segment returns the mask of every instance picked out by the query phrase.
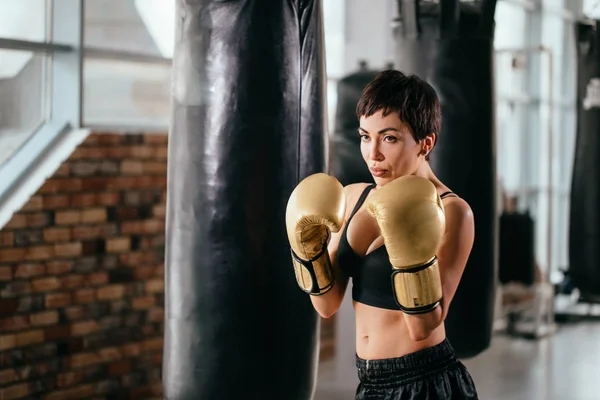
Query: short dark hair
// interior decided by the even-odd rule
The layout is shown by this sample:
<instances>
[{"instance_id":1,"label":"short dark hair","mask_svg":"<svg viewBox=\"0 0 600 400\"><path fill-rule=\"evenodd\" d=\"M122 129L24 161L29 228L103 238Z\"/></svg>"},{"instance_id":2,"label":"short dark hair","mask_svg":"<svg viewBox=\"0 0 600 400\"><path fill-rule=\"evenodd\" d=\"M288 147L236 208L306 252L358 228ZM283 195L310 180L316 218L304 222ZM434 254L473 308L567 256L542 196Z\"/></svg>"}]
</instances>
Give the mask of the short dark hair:
<instances>
[{"instance_id":1,"label":"short dark hair","mask_svg":"<svg viewBox=\"0 0 600 400\"><path fill-rule=\"evenodd\" d=\"M375 77L364 89L357 105L356 111L358 119L363 116L368 117L380 111L386 116L396 111L401 119L411 127L414 139L418 142L433 132L436 138L440 134L442 116L440 103L436 92L430 84L415 75L408 75L396 70L386 70L378 73Z\"/></svg>"}]
</instances>

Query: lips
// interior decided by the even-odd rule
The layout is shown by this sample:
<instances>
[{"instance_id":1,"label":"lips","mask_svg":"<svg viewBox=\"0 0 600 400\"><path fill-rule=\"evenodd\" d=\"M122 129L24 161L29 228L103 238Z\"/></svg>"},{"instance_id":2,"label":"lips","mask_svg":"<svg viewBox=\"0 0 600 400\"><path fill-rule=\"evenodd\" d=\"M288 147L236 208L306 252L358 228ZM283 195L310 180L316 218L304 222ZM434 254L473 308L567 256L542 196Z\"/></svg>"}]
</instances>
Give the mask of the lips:
<instances>
[{"instance_id":1,"label":"lips","mask_svg":"<svg viewBox=\"0 0 600 400\"><path fill-rule=\"evenodd\" d=\"M370 170L372 175L376 177L380 177L386 174L388 170L374 167L371 167Z\"/></svg>"}]
</instances>

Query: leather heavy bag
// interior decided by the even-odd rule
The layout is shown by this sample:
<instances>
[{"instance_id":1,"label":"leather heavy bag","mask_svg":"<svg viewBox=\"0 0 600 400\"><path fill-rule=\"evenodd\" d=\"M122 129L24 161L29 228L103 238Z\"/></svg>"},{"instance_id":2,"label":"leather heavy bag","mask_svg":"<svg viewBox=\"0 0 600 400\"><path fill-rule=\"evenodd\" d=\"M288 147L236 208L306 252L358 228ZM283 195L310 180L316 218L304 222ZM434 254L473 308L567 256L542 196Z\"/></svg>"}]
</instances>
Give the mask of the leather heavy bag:
<instances>
[{"instance_id":1,"label":"leather heavy bag","mask_svg":"<svg viewBox=\"0 0 600 400\"><path fill-rule=\"evenodd\" d=\"M318 357L319 321L307 295L301 291L295 280L285 226L285 208L292 190L302 178L317 172L327 172L324 48L320 0L262 2L249 0L224 1L204 0L177 0L176 44L173 63L172 101L173 107L169 146L166 252L166 303L163 378L164 399L310 399L314 390Z\"/></svg>"},{"instance_id":2,"label":"leather heavy bag","mask_svg":"<svg viewBox=\"0 0 600 400\"><path fill-rule=\"evenodd\" d=\"M450 0L439 2L399 0L400 14L395 31L397 49L396 64L399 70L409 74L415 74L430 83L436 90L441 102L443 119L441 132L431 155L431 165L437 176L456 193L470 203L475 219L475 239L471 254L445 323L447 335L460 358L472 357L487 349L491 341L497 272L497 240L495 146L493 90L493 42L495 1L483 1L479 3L462 3Z\"/></svg>"},{"instance_id":3,"label":"leather heavy bag","mask_svg":"<svg viewBox=\"0 0 600 400\"><path fill-rule=\"evenodd\" d=\"M576 25L576 31L578 66L577 71L577 128L570 203L569 252L569 274L575 287L586 295L600 295L600 224L600 141L598 137L600 133L600 34L597 27L597 21L581 22Z\"/></svg>"},{"instance_id":4,"label":"leather heavy bag","mask_svg":"<svg viewBox=\"0 0 600 400\"><path fill-rule=\"evenodd\" d=\"M535 226L534 221L529 213L518 213L504 213L500 216L499 223L499 281L503 284L514 282L529 286L535 282L535 263Z\"/></svg>"},{"instance_id":5,"label":"leather heavy bag","mask_svg":"<svg viewBox=\"0 0 600 400\"><path fill-rule=\"evenodd\" d=\"M335 129L332 136L331 159L331 174L337 178L344 186L349 184L362 182L369 183L373 182L372 176L362 157L360 149L360 138L358 134L359 122L356 115L356 108L363 90L379 71L367 70L360 70L344 77L338 82L337 91L337 104L335 118Z\"/></svg>"}]
</instances>

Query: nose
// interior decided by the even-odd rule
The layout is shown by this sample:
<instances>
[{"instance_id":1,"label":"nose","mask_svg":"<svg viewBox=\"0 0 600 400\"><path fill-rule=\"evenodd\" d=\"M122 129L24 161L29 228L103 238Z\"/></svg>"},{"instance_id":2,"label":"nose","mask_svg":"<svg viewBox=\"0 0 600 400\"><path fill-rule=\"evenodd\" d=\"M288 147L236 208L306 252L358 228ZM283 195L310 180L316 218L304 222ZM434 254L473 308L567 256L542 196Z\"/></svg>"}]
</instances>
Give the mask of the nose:
<instances>
[{"instance_id":1,"label":"nose","mask_svg":"<svg viewBox=\"0 0 600 400\"><path fill-rule=\"evenodd\" d=\"M380 150L378 141L372 141L369 148L369 159L375 161L382 161L383 159L383 155Z\"/></svg>"}]
</instances>

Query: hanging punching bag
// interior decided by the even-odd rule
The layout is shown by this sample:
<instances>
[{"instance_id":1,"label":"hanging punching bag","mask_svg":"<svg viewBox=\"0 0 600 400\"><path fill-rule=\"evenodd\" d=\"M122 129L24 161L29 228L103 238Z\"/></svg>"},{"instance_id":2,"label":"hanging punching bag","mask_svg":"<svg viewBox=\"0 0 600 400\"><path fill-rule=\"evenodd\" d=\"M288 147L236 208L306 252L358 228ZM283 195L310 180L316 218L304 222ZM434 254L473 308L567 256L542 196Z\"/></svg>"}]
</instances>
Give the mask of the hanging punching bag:
<instances>
[{"instance_id":1,"label":"hanging punching bag","mask_svg":"<svg viewBox=\"0 0 600 400\"><path fill-rule=\"evenodd\" d=\"M497 270L496 244L497 238L495 148L493 101L493 41L495 1L486 0L476 3L461 3L455 0L446 0L442 2L399 0L399 17L395 28L397 69L408 74L414 74L429 82L437 91L442 107L442 129L431 155L431 166L438 177L456 193L470 204L475 218L475 237L472 251L445 322L447 335L459 357L465 358L475 356L488 348L491 341Z\"/></svg>"},{"instance_id":2,"label":"hanging punching bag","mask_svg":"<svg viewBox=\"0 0 600 400\"><path fill-rule=\"evenodd\" d=\"M176 43L173 62L172 102L173 106L169 145L166 263L166 306L163 375L164 398L176 400L193 399L310 399L314 390L318 353L318 320L309 298L298 286L295 280L285 225L285 210L288 198L299 181L310 174L327 171L324 51L321 0L284 0L265 2L251 1L177 0Z\"/></svg>"},{"instance_id":3,"label":"hanging punching bag","mask_svg":"<svg viewBox=\"0 0 600 400\"><path fill-rule=\"evenodd\" d=\"M354 183L363 182L373 182L372 176L362 157L360 149L360 138L358 134L359 121L356 115L357 104L365 87L376 75L379 71L370 70L363 66L363 68L340 79L337 88L337 104L335 118L335 128L332 136L331 167L331 174L337 178L343 186Z\"/></svg>"},{"instance_id":4,"label":"hanging punching bag","mask_svg":"<svg viewBox=\"0 0 600 400\"><path fill-rule=\"evenodd\" d=\"M600 295L600 230L600 141L598 137L600 130L600 34L597 27L597 21L576 23L577 57L578 62L577 75L577 118L576 139L570 202L569 257L569 274L574 285L585 295Z\"/></svg>"}]
</instances>

